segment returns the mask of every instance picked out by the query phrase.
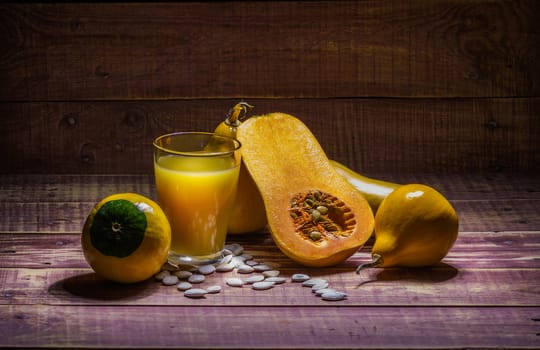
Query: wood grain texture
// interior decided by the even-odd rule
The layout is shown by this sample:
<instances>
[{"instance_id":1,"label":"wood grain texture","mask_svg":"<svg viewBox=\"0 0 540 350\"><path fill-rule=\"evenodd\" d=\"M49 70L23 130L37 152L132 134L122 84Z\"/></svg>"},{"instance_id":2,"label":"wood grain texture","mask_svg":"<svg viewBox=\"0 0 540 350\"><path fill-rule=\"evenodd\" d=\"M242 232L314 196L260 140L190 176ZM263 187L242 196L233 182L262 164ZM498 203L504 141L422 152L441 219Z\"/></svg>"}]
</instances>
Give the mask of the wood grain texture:
<instances>
[{"instance_id":1,"label":"wood grain texture","mask_svg":"<svg viewBox=\"0 0 540 350\"><path fill-rule=\"evenodd\" d=\"M0 179L0 198L3 203L42 202L97 202L106 195L115 191L136 192L156 199L154 179L154 174L98 174L94 175L82 174L1 174ZM419 173L379 173L375 177L400 184L415 183L428 184L443 194L451 201L500 200L540 200L540 179L535 176L520 174L492 173L482 174L441 174Z\"/></svg>"},{"instance_id":2,"label":"wood grain texture","mask_svg":"<svg viewBox=\"0 0 540 350\"><path fill-rule=\"evenodd\" d=\"M402 173L519 172L537 172L540 168L540 98L527 99L455 99L447 100L417 99L398 99L250 100L255 107L251 112L256 115L279 111L297 116L304 122L317 138L329 157L339 161L365 174L383 173L396 174ZM159 101L14 103L0 104L0 147L11 151L0 154L0 173L147 173L152 174L152 140L163 133L175 131L212 130L224 119L227 112L237 101L233 100L195 100L191 101Z\"/></svg>"},{"instance_id":3,"label":"wood grain texture","mask_svg":"<svg viewBox=\"0 0 540 350\"><path fill-rule=\"evenodd\" d=\"M149 175L100 176L70 175L66 176L52 175L1 175L0 180L0 216L4 218L0 223L0 232L25 234L30 232L49 233L79 233L88 213L97 202L108 195L119 192L136 192L157 200L153 176ZM460 181L454 174L449 176L433 174L426 174L416 177L409 174L405 179L412 183L424 183L437 189L451 201L460 218L460 231L468 232L497 231L540 231L540 206L539 181L536 177L512 175L479 175L468 177L462 176Z\"/></svg>"},{"instance_id":4,"label":"wood grain texture","mask_svg":"<svg viewBox=\"0 0 540 350\"><path fill-rule=\"evenodd\" d=\"M153 196L153 177L149 175L21 175L13 174L0 176L0 226L0 347L53 348L286 348L290 349L413 348L506 348L511 349L538 348L540 341L540 237L538 176L499 174L480 175L395 174L396 181L432 183L446 194L457 207L462 226L456 243L442 263L430 268L418 269L396 268L364 270L359 276L354 270L359 264L369 261L372 240L341 265L323 269L301 267L280 253L267 232L228 237L228 242L238 242L259 261L277 263L283 277L301 272L327 279L333 287L348 292L348 299L337 303L325 302L314 296L310 289L288 282L263 292L257 292L248 287L236 288L226 286L225 280L238 273L213 273L201 287L217 284L223 286L223 292L198 300L185 298L175 287L167 287L152 279L135 285L119 285L101 279L89 267L84 258L80 242L80 228L88 211L104 192L118 192L127 189Z\"/></svg>"},{"instance_id":5,"label":"wood grain texture","mask_svg":"<svg viewBox=\"0 0 540 350\"><path fill-rule=\"evenodd\" d=\"M203 289L213 285L222 286L222 295L208 295L205 299L194 301L185 297L173 286L164 286L159 281L150 280L136 285L126 286L110 283L97 276L90 268L83 269L71 268L11 269L0 268L0 277L2 297L0 305L32 305L37 300L48 305L69 305L78 304L102 306L194 306L228 305L248 307L293 305L297 307L322 306L326 303L314 295L310 288L302 287L300 283L293 283L290 279L293 273L308 273L314 277L327 279L331 287L347 293L348 298L338 304L343 307L364 306L444 306L448 307L463 306L511 306L534 307L540 305L540 267L503 269L477 268L457 268L450 265L442 265L429 269L372 269L359 275L354 272L354 268L329 268L318 271L297 266L293 268L280 268L281 276L287 278L287 282L262 293L254 290L248 285L238 288L227 286L226 279L234 277L246 280L248 276L234 272L226 273L215 273L206 277L206 281L194 287Z\"/></svg>"},{"instance_id":6,"label":"wood grain texture","mask_svg":"<svg viewBox=\"0 0 540 350\"><path fill-rule=\"evenodd\" d=\"M415 0L404 2L382 1L231 2L133 3L69 4L7 4L0 7L0 101L204 98L303 97L399 96L404 97L497 97L536 96L540 93L538 60L540 56L540 38L537 25L540 18L540 5L534 0L506 1L442 1Z\"/></svg>"},{"instance_id":7,"label":"wood grain texture","mask_svg":"<svg viewBox=\"0 0 540 350\"><path fill-rule=\"evenodd\" d=\"M440 266L448 269L447 275L453 276L454 269L509 268L513 269L540 268L540 231L482 232L460 232L457 242L443 262L449 266ZM70 268L83 269L88 267L81 250L80 239L80 234L67 233L43 234L35 233L28 233L0 234L1 247L0 252L0 267L9 268L27 268L31 269L50 268ZM289 272L303 269L308 271L312 274L320 274L317 269L303 268L283 255L275 245L267 231L266 233L228 236L228 242L241 244L254 256L259 260L276 263ZM348 260L336 267L336 271L349 272L353 270L360 264L371 260L370 251L373 243L371 240Z\"/></svg>"},{"instance_id":8,"label":"wood grain texture","mask_svg":"<svg viewBox=\"0 0 540 350\"><path fill-rule=\"evenodd\" d=\"M45 234L65 232L74 233L80 232L83 222L96 202L67 203L37 203L0 203L0 214L5 218L0 223L0 232L11 232L24 234L28 232L36 232ZM540 200L521 201L517 200L488 200L471 202L465 201L456 201L452 203L461 219L459 225L460 231L517 231L531 229L540 230Z\"/></svg>"},{"instance_id":9,"label":"wood grain texture","mask_svg":"<svg viewBox=\"0 0 540 350\"><path fill-rule=\"evenodd\" d=\"M90 344L100 348L109 347L227 348L239 349L248 348L291 348L291 340L295 340L293 348L305 349L326 348L340 349L361 348L486 348L496 346L506 348L538 348L538 307L479 308L403 307L330 307L320 308L260 307L256 309L224 306L203 307L199 308L169 306L106 308L78 305L58 307L48 305L32 306L9 306L1 305L0 310L0 340L2 344L10 346L85 347Z\"/></svg>"}]
</instances>

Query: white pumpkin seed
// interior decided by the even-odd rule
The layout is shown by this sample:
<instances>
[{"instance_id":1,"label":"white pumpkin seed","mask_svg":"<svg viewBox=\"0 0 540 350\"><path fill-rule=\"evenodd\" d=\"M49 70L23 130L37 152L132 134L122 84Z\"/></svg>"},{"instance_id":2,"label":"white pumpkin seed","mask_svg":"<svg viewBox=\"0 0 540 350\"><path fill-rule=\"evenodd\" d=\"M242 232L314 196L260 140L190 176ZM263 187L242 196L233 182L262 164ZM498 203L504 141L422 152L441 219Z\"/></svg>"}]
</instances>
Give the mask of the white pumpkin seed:
<instances>
[{"instance_id":1,"label":"white pumpkin seed","mask_svg":"<svg viewBox=\"0 0 540 350\"><path fill-rule=\"evenodd\" d=\"M177 276L173 275L169 275L167 276L166 276L162 279L162 283L165 285L169 286L177 284L179 282L179 278Z\"/></svg>"},{"instance_id":2,"label":"white pumpkin seed","mask_svg":"<svg viewBox=\"0 0 540 350\"><path fill-rule=\"evenodd\" d=\"M251 284L265 280L265 277L262 275L255 275L251 276L245 280L246 283Z\"/></svg>"},{"instance_id":3,"label":"white pumpkin seed","mask_svg":"<svg viewBox=\"0 0 540 350\"><path fill-rule=\"evenodd\" d=\"M156 280L161 281L163 280L163 278L170 275L170 272L167 270L162 270L154 276Z\"/></svg>"},{"instance_id":4,"label":"white pumpkin seed","mask_svg":"<svg viewBox=\"0 0 540 350\"><path fill-rule=\"evenodd\" d=\"M265 277L275 277L279 276L280 272L281 271L275 270L267 270L269 271L264 271L262 272Z\"/></svg>"},{"instance_id":5,"label":"white pumpkin seed","mask_svg":"<svg viewBox=\"0 0 540 350\"><path fill-rule=\"evenodd\" d=\"M213 265L203 265L198 268L198 272L203 275L208 275L213 273L216 271L216 267Z\"/></svg>"},{"instance_id":6,"label":"white pumpkin seed","mask_svg":"<svg viewBox=\"0 0 540 350\"><path fill-rule=\"evenodd\" d=\"M328 282L322 282L324 283L319 283L312 286L311 288L313 293L314 293L318 290L328 288L329 285Z\"/></svg>"},{"instance_id":7,"label":"white pumpkin seed","mask_svg":"<svg viewBox=\"0 0 540 350\"><path fill-rule=\"evenodd\" d=\"M232 262L228 262L230 263L222 263L217 266L216 269L217 272L229 272L233 270L236 266L236 264Z\"/></svg>"},{"instance_id":8,"label":"white pumpkin seed","mask_svg":"<svg viewBox=\"0 0 540 350\"><path fill-rule=\"evenodd\" d=\"M265 279L265 281L272 282L276 284L282 284L286 282L288 280L284 277L277 276L273 277L269 277Z\"/></svg>"},{"instance_id":9,"label":"white pumpkin seed","mask_svg":"<svg viewBox=\"0 0 540 350\"><path fill-rule=\"evenodd\" d=\"M194 298L201 298L205 296L208 292L204 289L197 288L193 288L185 291L184 294L185 297Z\"/></svg>"},{"instance_id":10,"label":"white pumpkin seed","mask_svg":"<svg viewBox=\"0 0 540 350\"><path fill-rule=\"evenodd\" d=\"M323 294L329 292L327 293L331 292L335 292L337 291L331 288L322 288L324 289L320 289L316 291L315 290L315 295L320 297Z\"/></svg>"},{"instance_id":11,"label":"white pumpkin seed","mask_svg":"<svg viewBox=\"0 0 540 350\"><path fill-rule=\"evenodd\" d=\"M336 291L331 291L329 292L323 293L321 296L322 299L328 301L338 301L342 300L346 298L347 294L342 292Z\"/></svg>"},{"instance_id":12,"label":"white pumpkin seed","mask_svg":"<svg viewBox=\"0 0 540 350\"><path fill-rule=\"evenodd\" d=\"M232 287L242 287L242 286L244 283L242 279L238 278L230 278L226 280L226 284Z\"/></svg>"},{"instance_id":13,"label":"white pumpkin seed","mask_svg":"<svg viewBox=\"0 0 540 350\"><path fill-rule=\"evenodd\" d=\"M192 288L192 284L184 281L185 282L181 282L177 285L177 289L181 291L185 291Z\"/></svg>"},{"instance_id":14,"label":"white pumpkin seed","mask_svg":"<svg viewBox=\"0 0 540 350\"><path fill-rule=\"evenodd\" d=\"M227 264L231 261L233 257L232 253L227 255L226 255L221 259L220 264Z\"/></svg>"},{"instance_id":15,"label":"white pumpkin seed","mask_svg":"<svg viewBox=\"0 0 540 350\"><path fill-rule=\"evenodd\" d=\"M254 266L260 264L257 261L253 260L248 260L244 262L245 264L253 267Z\"/></svg>"},{"instance_id":16,"label":"white pumpkin seed","mask_svg":"<svg viewBox=\"0 0 540 350\"><path fill-rule=\"evenodd\" d=\"M220 293L222 289L222 287L218 285L212 285L214 286L210 286L207 288L206 289L208 293L213 294Z\"/></svg>"},{"instance_id":17,"label":"white pumpkin seed","mask_svg":"<svg viewBox=\"0 0 540 350\"><path fill-rule=\"evenodd\" d=\"M244 264L245 265L240 265L237 270L237 272L243 274L247 274L251 273L255 271L253 267L249 266Z\"/></svg>"},{"instance_id":18,"label":"white pumpkin seed","mask_svg":"<svg viewBox=\"0 0 540 350\"><path fill-rule=\"evenodd\" d=\"M234 264L235 268L239 267L240 266L245 265L244 262L243 258L235 256L234 256L231 262L231 264Z\"/></svg>"},{"instance_id":19,"label":"white pumpkin seed","mask_svg":"<svg viewBox=\"0 0 540 350\"><path fill-rule=\"evenodd\" d=\"M225 246L224 248L232 252L233 255L238 256L244 253L244 249L240 244L236 243L232 243Z\"/></svg>"},{"instance_id":20,"label":"white pumpkin seed","mask_svg":"<svg viewBox=\"0 0 540 350\"><path fill-rule=\"evenodd\" d=\"M314 278L306 280L301 284L305 287L312 287L317 284L319 284L327 282L326 280L318 278Z\"/></svg>"},{"instance_id":21,"label":"white pumpkin seed","mask_svg":"<svg viewBox=\"0 0 540 350\"><path fill-rule=\"evenodd\" d=\"M179 270L172 273L175 275L180 279L186 279L190 277L193 273L189 271Z\"/></svg>"},{"instance_id":22,"label":"white pumpkin seed","mask_svg":"<svg viewBox=\"0 0 540 350\"><path fill-rule=\"evenodd\" d=\"M271 267L266 264L259 264L254 266L253 265L254 270L260 272L262 272L272 270L272 267Z\"/></svg>"},{"instance_id":23,"label":"white pumpkin seed","mask_svg":"<svg viewBox=\"0 0 540 350\"><path fill-rule=\"evenodd\" d=\"M291 278L292 282L304 282L310 279L311 278L309 275L305 274L297 273L299 274L293 274Z\"/></svg>"},{"instance_id":24,"label":"white pumpkin seed","mask_svg":"<svg viewBox=\"0 0 540 350\"><path fill-rule=\"evenodd\" d=\"M193 283L201 283L205 281L205 276L203 275L198 274L194 274L188 278L188 282Z\"/></svg>"},{"instance_id":25,"label":"white pumpkin seed","mask_svg":"<svg viewBox=\"0 0 540 350\"><path fill-rule=\"evenodd\" d=\"M253 283L252 288L255 290L266 290L272 288L274 288L273 287L275 283L273 282L265 281L261 281L263 282L259 282Z\"/></svg>"},{"instance_id":26,"label":"white pumpkin seed","mask_svg":"<svg viewBox=\"0 0 540 350\"><path fill-rule=\"evenodd\" d=\"M243 253L240 257L244 258L245 260L249 260L253 259L253 256L252 255L247 253Z\"/></svg>"}]
</instances>

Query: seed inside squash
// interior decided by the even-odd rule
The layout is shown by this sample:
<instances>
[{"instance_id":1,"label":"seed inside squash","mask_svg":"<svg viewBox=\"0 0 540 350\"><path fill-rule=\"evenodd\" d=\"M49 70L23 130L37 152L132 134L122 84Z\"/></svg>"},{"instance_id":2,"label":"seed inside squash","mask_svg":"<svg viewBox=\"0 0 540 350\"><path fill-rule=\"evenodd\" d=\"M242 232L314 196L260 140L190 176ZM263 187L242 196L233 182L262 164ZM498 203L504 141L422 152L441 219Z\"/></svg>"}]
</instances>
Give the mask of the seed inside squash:
<instances>
[{"instance_id":1,"label":"seed inside squash","mask_svg":"<svg viewBox=\"0 0 540 350\"><path fill-rule=\"evenodd\" d=\"M312 242L317 245L322 244L328 240L337 239L351 235L354 230L356 223L354 215L349 207L340 199L328 193L318 190L311 190L306 193L296 193L291 200L290 214L294 227L296 233L305 239Z\"/></svg>"}]
</instances>

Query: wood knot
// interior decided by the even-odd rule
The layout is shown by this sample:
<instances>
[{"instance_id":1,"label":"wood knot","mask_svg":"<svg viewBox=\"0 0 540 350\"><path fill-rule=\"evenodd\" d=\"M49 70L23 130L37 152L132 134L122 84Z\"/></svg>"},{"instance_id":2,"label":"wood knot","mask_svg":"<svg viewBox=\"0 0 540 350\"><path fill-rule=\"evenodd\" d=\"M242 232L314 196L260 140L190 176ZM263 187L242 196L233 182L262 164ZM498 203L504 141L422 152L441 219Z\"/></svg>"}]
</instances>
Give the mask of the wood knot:
<instances>
[{"instance_id":1,"label":"wood knot","mask_svg":"<svg viewBox=\"0 0 540 350\"><path fill-rule=\"evenodd\" d=\"M89 143L86 143L82 145L80 152L80 158L83 163L88 164L93 164L95 161L95 154L94 150L95 148L93 144Z\"/></svg>"},{"instance_id":2,"label":"wood knot","mask_svg":"<svg viewBox=\"0 0 540 350\"><path fill-rule=\"evenodd\" d=\"M132 132L144 129L146 125L147 113L143 110L138 108L134 108L129 110L125 112L122 120L121 125L127 129Z\"/></svg>"}]
</instances>

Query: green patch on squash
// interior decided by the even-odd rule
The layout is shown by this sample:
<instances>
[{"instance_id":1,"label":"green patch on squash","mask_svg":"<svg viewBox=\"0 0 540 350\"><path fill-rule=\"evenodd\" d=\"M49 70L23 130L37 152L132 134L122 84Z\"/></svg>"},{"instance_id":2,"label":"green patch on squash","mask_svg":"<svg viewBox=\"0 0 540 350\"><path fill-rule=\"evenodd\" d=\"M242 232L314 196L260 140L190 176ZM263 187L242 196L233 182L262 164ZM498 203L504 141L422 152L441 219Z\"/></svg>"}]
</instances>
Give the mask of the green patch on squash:
<instances>
[{"instance_id":1,"label":"green patch on squash","mask_svg":"<svg viewBox=\"0 0 540 350\"><path fill-rule=\"evenodd\" d=\"M122 258L129 256L139 248L144 238L147 225L147 219L144 213L133 203L127 200L121 199L108 201L99 209L95 215L91 226L90 233L91 242L94 247L104 255Z\"/></svg>"}]
</instances>

